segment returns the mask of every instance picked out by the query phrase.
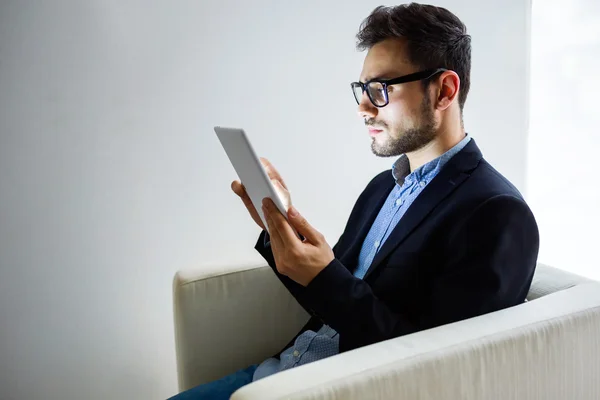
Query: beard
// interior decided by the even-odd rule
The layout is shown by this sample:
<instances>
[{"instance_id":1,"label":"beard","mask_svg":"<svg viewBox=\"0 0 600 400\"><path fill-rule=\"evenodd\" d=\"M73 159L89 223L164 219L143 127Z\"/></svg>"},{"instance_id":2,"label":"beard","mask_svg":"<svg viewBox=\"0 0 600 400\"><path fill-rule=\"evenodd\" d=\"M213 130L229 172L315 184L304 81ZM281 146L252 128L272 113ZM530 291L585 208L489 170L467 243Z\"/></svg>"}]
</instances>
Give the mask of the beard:
<instances>
[{"instance_id":1,"label":"beard","mask_svg":"<svg viewBox=\"0 0 600 400\"><path fill-rule=\"evenodd\" d=\"M424 147L432 141L436 137L435 122L430 100L429 96L425 96L421 105L419 122L418 126L406 129L400 128L397 133L396 138L388 133L384 143L378 143L376 136L373 140L371 146L372 151L376 156L383 157L392 157L416 151ZM378 123L366 123L368 125L376 125L387 129L382 134L389 131L389 127L384 122Z\"/></svg>"}]
</instances>

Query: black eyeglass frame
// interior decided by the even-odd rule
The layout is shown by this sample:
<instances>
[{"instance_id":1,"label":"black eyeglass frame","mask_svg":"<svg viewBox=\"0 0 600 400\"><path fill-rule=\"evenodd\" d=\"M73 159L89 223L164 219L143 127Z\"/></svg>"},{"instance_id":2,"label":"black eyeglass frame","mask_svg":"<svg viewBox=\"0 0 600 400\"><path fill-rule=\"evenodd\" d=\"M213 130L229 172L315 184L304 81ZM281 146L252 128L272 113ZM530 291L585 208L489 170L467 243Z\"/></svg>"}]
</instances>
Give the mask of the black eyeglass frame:
<instances>
[{"instance_id":1,"label":"black eyeglass frame","mask_svg":"<svg viewBox=\"0 0 600 400\"><path fill-rule=\"evenodd\" d=\"M355 87L359 86L362 88L361 95L366 91L370 101L374 106L379 108L384 107L389 103L389 99L387 87L390 85L412 82L422 80L426 80L431 78L437 74L449 70L445 68L439 68L435 69L431 69L418 72L387 80L376 78L370 80L364 83L360 82L352 82L350 85L355 99L358 105L361 99L356 96ZM385 104L378 105L373 99L369 90L367 91L368 85L373 82L381 83L385 100Z\"/></svg>"}]
</instances>

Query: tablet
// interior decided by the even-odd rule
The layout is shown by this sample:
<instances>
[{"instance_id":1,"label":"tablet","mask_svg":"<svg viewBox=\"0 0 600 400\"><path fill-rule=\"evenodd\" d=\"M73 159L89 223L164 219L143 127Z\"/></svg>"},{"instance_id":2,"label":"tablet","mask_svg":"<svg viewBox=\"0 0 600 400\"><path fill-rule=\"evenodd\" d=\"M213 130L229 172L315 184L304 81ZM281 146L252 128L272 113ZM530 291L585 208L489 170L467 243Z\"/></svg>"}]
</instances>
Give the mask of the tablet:
<instances>
[{"instance_id":1,"label":"tablet","mask_svg":"<svg viewBox=\"0 0 600 400\"><path fill-rule=\"evenodd\" d=\"M234 168L268 232L268 226L262 211L262 199L266 197L271 198L281 213L287 218L287 209L285 199L280 196L255 152L246 134L243 129L219 127L217 125L214 130Z\"/></svg>"}]
</instances>

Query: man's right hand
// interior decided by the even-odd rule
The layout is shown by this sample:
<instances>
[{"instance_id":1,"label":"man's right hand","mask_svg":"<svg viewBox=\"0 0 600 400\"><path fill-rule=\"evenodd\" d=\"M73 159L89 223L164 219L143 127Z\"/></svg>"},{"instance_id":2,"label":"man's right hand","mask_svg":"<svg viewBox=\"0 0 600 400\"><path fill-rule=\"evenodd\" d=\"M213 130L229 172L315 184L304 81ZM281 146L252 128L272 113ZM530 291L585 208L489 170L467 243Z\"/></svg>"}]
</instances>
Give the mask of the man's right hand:
<instances>
[{"instance_id":1,"label":"man's right hand","mask_svg":"<svg viewBox=\"0 0 600 400\"><path fill-rule=\"evenodd\" d=\"M266 230L266 229L260 217L253 204L244 187L238 180L232 182L231 187L234 193L238 195L242 200L252 218L261 229ZM287 197L287 206L291 205L291 198L289 198L289 191L284 181L278 172L267 159L261 157L260 160L268 175L278 191L282 188L277 188L278 184L285 190L282 194Z\"/></svg>"}]
</instances>

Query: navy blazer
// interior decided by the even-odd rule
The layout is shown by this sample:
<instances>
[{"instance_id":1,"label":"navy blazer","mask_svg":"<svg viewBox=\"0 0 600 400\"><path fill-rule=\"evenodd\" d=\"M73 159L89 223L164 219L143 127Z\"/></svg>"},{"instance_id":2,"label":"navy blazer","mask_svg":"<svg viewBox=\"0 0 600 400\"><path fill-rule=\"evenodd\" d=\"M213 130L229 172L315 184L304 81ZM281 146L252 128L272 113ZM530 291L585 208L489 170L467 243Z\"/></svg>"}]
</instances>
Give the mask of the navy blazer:
<instances>
[{"instance_id":1,"label":"navy blazer","mask_svg":"<svg viewBox=\"0 0 600 400\"><path fill-rule=\"evenodd\" d=\"M450 160L415 200L378 252L362 280L353 276L363 242L380 209L396 183L390 170L384 171L371 180L356 202L343 233L333 249L336 258L305 287L278 273L270 246L265 244L265 231L261 233L255 248L267 261L278 277L300 304L312 317L298 335L308 329L316 331L326 323L339 333L339 351L343 352L388 339L510 307L523 302L529 290L536 264L539 245L539 234L535 219L518 190L484 159L473 139Z\"/></svg>"}]
</instances>

